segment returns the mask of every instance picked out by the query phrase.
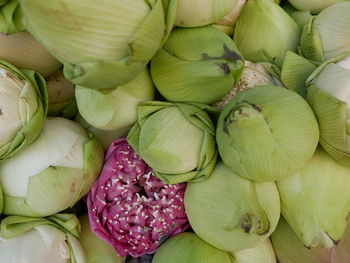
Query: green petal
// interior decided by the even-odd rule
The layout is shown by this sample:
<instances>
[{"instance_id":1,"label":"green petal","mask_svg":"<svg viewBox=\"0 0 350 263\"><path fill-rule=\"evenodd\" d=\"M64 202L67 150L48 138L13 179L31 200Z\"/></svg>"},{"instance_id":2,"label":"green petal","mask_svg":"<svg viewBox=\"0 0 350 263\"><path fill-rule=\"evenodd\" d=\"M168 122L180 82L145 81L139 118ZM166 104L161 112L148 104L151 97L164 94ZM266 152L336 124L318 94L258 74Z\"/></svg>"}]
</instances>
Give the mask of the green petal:
<instances>
[{"instance_id":1,"label":"green petal","mask_svg":"<svg viewBox=\"0 0 350 263\"><path fill-rule=\"evenodd\" d=\"M230 255L226 252L218 249L205 242L199 238L196 234L192 233L182 233L167 240L157 251L153 259L152 263L231 263Z\"/></svg>"},{"instance_id":2,"label":"green petal","mask_svg":"<svg viewBox=\"0 0 350 263\"><path fill-rule=\"evenodd\" d=\"M315 246L319 246L330 247L336 244L342 237L346 228L347 222L347 217L350 211L350 194L347 190L350 186L350 180L349 176L350 168L342 165L337 162L321 148L319 147L312 159L300 172L292 176L277 182L277 186L281 197L281 208L283 216L306 247Z\"/></svg>"},{"instance_id":3,"label":"green petal","mask_svg":"<svg viewBox=\"0 0 350 263\"><path fill-rule=\"evenodd\" d=\"M316 17L312 17L309 21L309 23L305 24L305 25L302 32L300 43L300 48L302 55L306 57L308 59L316 64L321 62L325 60L321 38L320 32L317 29L313 24Z\"/></svg>"},{"instance_id":4,"label":"green petal","mask_svg":"<svg viewBox=\"0 0 350 263\"><path fill-rule=\"evenodd\" d=\"M219 162L212 174L208 179L202 182L188 183L185 195L185 206L187 215L192 228L197 235L210 244L220 249L228 251L238 251L256 246L260 242L266 239L274 230L278 222L280 211L279 196L276 186L273 182L263 183L256 183L242 178L228 168L221 162Z\"/></svg>"},{"instance_id":5,"label":"green petal","mask_svg":"<svg viewBox=\"0 0 350 263\"><path fill-rule=\"evenodd\" d=\"M36 211L43 216L54 214L63 210L73 205L75 200L78 198L79 190L82 184L83 172L79 169L63 167L57 167L51 166L43 171L43 172L34 176L30 177L28 186L26 203Z\"/></svg>"},{"instance_id":6,"label":"green petal","mask_svg":"<svg viewBox=\"0 0 350 263\"><path fill-rule=\"evenodd\" d=\"M306 97L306 81L309 76L316 68L316 66L306 59L290 51L287 51L286 55L283 61L281 72L281 80L287 88L296 92L303 97Z\"/></svg>"},{"instance_id":7,"label":"green petal","mask_svg":"<svg viewBox=\"0 0 350 263\"><path fill-rule=\"evenodd\" d=\"M22 11L19 5L18 0L12 0L3 5L0 9L0 32L4 34L11 34L23 31L25 30L25 27L22 22L24 16Z\"/></svg>"}]
</instances>

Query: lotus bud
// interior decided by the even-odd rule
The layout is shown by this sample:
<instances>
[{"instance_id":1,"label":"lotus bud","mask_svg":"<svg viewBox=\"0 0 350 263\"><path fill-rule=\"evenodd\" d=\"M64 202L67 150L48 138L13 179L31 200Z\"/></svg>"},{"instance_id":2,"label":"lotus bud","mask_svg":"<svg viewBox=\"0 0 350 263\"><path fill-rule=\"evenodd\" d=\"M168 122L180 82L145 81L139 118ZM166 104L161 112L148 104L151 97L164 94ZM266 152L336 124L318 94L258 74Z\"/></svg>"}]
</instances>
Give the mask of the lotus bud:
<instances>
[{"instance_id":1,"label":"lotus bud","mask_svg":"<svg viewBox=\"0 0 350 263\"><path fill-rule=\"evenodd\" d=\"M287 50L296 51L299 43L301 30L291 17L278 5L270 0L249 0L244 7L236 24L234 35L234 40L238 48L242 53L245 59L254 62L267 62L274 63L280 66Z\"/></svg>"},{"instance_id":2,"label":"lotus bud","mask_svg":"<svg viewBox=\"0 0 350 263\"><path fill-rule=\"evenodd\" d=\"M33 36L26 31L10 35L0 34L0 58L4 59L18 68L31 69L38 71L44 77L48 77L60 68L61 64L38 42L33 38Z\"/></svg>"},{"instance_id":3,"label":"lotus bud","mask_svg":"<svg viewBox=\"0 0 350 263\"><path fill-rule=\"evenodd\" d=\"M3 188L4 196L4 214L9 215L44 216L54 214L74 205L80 198L87 194L91 186L99 175L103 160L103 149L99 142L92 134L85 131L81 126L74 122L63 118L55 117L57 118L48 118L45 122L42 132L37 140L27 148L12 158L3 163L0 167L0 181Z\"/></svg>"},{"instance_id":4,"label":"lotus bud","mask_svg":"<svg viewBox=\"0 0 350 263\"><path fill-rule=\"evenodd\" d=\"M281 218L277 227L275 231L271 237L276 255L279 263L318 263L322 262L339 263L347 263L349 259L350 255L349 247L350 243L350 228L348 224L346 232L343 238L336 247L334 246L328 249L323 247L316 247L306 248L303 244L294 233L291 228L283 218Z\"/></svg>"},{"instance_id":5,"label":"lotus bud","mask_svg":"<svg viewBox=\"0 0 350 263\"><path fill-rule=\"evenodd\" d=\"M161 244L169 237L182 232L188 228L189 224L185 213L183 201L184 193L186 184L165 185L159 178L155 177L151 169L134 151L127 142L125 138L121 138L113 143L108 150L105 159L104 167L99 178L92 187L87 199L88 210L92 231L99 237L113 246L120 256L124 257L128 255L135 257L154 253Z\"/></svg>"},{"instance_id":6,"label":"lotus bud","mask_svg":"<svg viewBox=\"0 0 350 263\"><path fill-rule=\"evenodd\" d=\"M79 86L76 87L76 96L79 112L84 119L91 125L96 128L104 130L115 130L129 127L135 123L137 119L137 106L141 101L154 99L154 87L149 73L147 69L144 69L143 72L134 79L128 83L108 91L100 91L86 88Z\"/></svg>"},{"instance_id":7,"label":"lotus bud","mask_svg":"<svg viewBox=\"0 0 350 263\"><path fill-rule=\"evenodd\" d=\"M303 11L310 11L313 13L317 13L328 7L337 3L346 2L350 0L307 0L309 1L301 0L287 0L297 9Z\"/></svg>"},{"instance_id":8,"label":"lotus bud","mask_svg":"<svg viewBox=\"0 0 350 263\"><path fill-rule=\"evenodd\" d=\"M99 89L109 89L129 82L142 72L150 60L166 38L173 25L176 11L176 1L165 1L159 0L151 1L145 0L123 1L104 0L98 4L93 0L66 0L63 5L61 0L34 0L29 2L25 0L19 0L25 16L26 28L60 61L64 64L64 74L73 84L88 88Z\"/></svg>"},{"instance_id":9,"label":"lotus bud","mask_svg":"<svg viewBox=\"0 0 350 263\"><path fill-rule=\"evenodd\" d=\"M312 160L303 167L301 171L292 176L277 182L277 186L281 197L281 206L282 214L296 234L306 247L315 246L319 246L330 247L336 244L342 237L346 228L347 222L347 217L350 211L350 194L348 190L350 186L350 177L349 179L350 168L339 164L319 146Z\"/></svg>"},{"instance_id":10,"label":"lotus bud","mask_svg":"<svg viewBox=\"0 0 350 263\"><path fill-rule=\"evenodd\" d=\"M282 64L280 77L282 82L287 88L296 92L300 95L305 98L307 93L306 84L306 80L317 67L316 65L312 63L308 60L301 56L300 56L293 52L287 51Z\"/></svg>"},{"instance_id":11,"label":"lotus bud","mask_svg":"<svg viewBox=\"0 0 350 263\"><path fill-rule=\"evenodd\" d=\"M216 248L228 251L238 251L254 247L269 237L277 225L280 214L280 200L277 188L274 182L259 183L247 180L239 176L227 167L222 162L218 162L211 176L206 181L195 183L188 183L185 195L185 208L191 227L198 236Z\"/></svg>"},{"instance_id":12,"label":"lotus bud","mask_svg":"<svg viewBox=\"0 0 350 263\"><path fill-rule=\"evenodd\" d=\"M276 259L275 255L270 239L266 239L258 244L258 245L252 248L247 249L239 251L232 253L234 255L234 259L233 263L276 263Z\"/></svg>"},{"instance_id":13,"label":"lotus bud","mask_svg":"<svg viewBox=\"0 0 350 263\"><path fill-rule=\"evenodd\" d=\"M11 0L7 1L1 1L0 4L0 33L6 34L7 35L23 31L25 30L25 27L23 23L23 13L21 8L18 2L18 0Z\"/></svg>"},{"instance_id":14,"label":"lotus bud","mask_svg":"<svg viewBox=\"0 0 350 263\"><path fill-rule=\"evenodd\" d=\"M0 147L0 162L15 155L29 145L36 139L40 132L47 112L48 99L45 81L40 74L30 70L20 70L5 61L0 60Z\"/></svg>"},{"instance_id":15,"label":"lotus bud","mask_svg":"<svg viewBox=\"0 0 350 263\"><path fill-rule=\"evenodd\" d=\"M83 127L94 134L99 140L102 144L104 148L104 150L107 150L110 145L117 139L128 134L130 127L125 128L121 129L108 131L106 130L102 130L94 127L89 124L83 119L79 113L75 116L75 121L77 122Z\"/></svg>"},{"instance_id":16,"label":"lotus bud","mask_svg":"<svg viewBox=\"0 0 350 263\"><path fill-rule=\"evenodd\" d=\"M267 63L253 63L245 60L244 72L240 80L226 95L222 100L214 104L215 107L222 109L226 106L233 97L241 91L246 90L250 88L262 85L276 85L283 86L279 80L278 81L277 72L276 75L273 71L274 69L278 70L274 65ZM265 68L269 66L271 68Z\"/></svg>"},{"instance_id":17,"label":"lotus bud","mask_svg":"<svg viewBox=\"0 0 350 263\"><path fill-rule=\"evenodd\" d=\"M162 245L157 252L154 257L152 263L232 263L232 257L228 252L220 250L212 246L204 241L195 234L193 233L183 233L171 238Z\"/></svg>"},{"instance_id":18,"label":"lotus bud","mask_svg":"<svg viewBox=\"0 0 350 263\"><path fill-rule=\"evenodd\" d=\"M151 67L152 78L158 91L169 101L182 102L195 102L207 104L211 104L219 100L230 91L233 85L237 84L243 72L244 66L244 61L240 52L231 38L219 30L210 26L197 28L179 28L172 31L169 38L162 48L157 53L152 60Z\"/></svg>"},{"instance_id":19,"label":"lotus bud","mask_svg":"<svg viewBox=\"0 0 350 263\"><path fill-rule=\"evenodd\" d=\"M140 156L153 170L156 176L165 182L171 184L189 181L194 181L205 180L211 173L215 166L217 158L217 151L215 141L215 130L214 125L205 110L217 110L205 105L150 101L140 103L138 107L138 121L132 128L128 135L128 141L132 147Z\"/></svg>"},{"instance_id":20,"label":"lotus bud","mask_svg":"<svg viewBox=\"0 0 350 263\"><path fill-rule=\"evenodd\" d=\"M75 98L75 88L73 84L64 77L62 70L59 70L46 79L47 86L49 99L48 116L60 116L68 118L72 118L76 115L78 110Z\"/></svg>"},{"instance_id":21,"label":"lotus bud","mask_svg":"<svg viewBox=\"0 0 350 263\"><path fill-rule=\"evenodd\" d=\"M64 214L61 214L47 218L34 218L18 216L11 216L3 219L1 223L0 242L0 262L18 262L25 263L29 262L42 263L89 263L86 259L85 252L77 238L79 234L79 221L74 215Z\"/></svg>"},{"instance_id":22,"label":"lotus bud","mask_svg":"<svg viewBox=\"0 0 350 263\"><path fill-rule=\"evenodd\" d=\"M216 135L220 155L226 165L243 177L252 180L260 182L269 181L285 178L292 175L300 170L312 157L318 143L319 137L319 132L316 119L310 107L305 100L294 92L281 87L271 86L258 86L238 93L221 112L218 122Z\"/></svg>"},{"instance_id":23,"label":"lotus bud","mask_svg":"<svg viewBox=\"0 0 350 263\"><path fill-rule=\"evenodd\" d=\"M304 26L300 42L300 47L302 55L308 59L317 63L321 63L329 59L340 55L346 52L350 52L350 15L349 17L350 9L350 2L341 3L335 4L325 9L315 17L311 18L308 23Z\"/></svg>"},{"instance_id":24,"label":"lotus bud","mask_svg":"<svg viewBox=\"0 0 350 263\"><path fill-rule=\"evenodd\" d=\"M211 24L221 19L225 16L229 14L236 6L240 0L221 0L217 1L213 0L178 0L178 9L176 15L175 22L175 26L186 27L198 27Z\"/></svg>"},{"instance_id":25,"label":"lotus bud","mask_svg":"<svg viewBox=\"0 0 350 263\"><path fill-rule=\"evenodd\" d=\"M307 100L313 109L317 118L320 128L320 142L322 146L331 156L344 165L350 166L350 142L349 138L350 130L350 105L349 101L350 83L350 52L341 56L329 60L318 67L307 80L308 88Z\"/></svg>"},{"instance_id":26,"label":"lotus bud","mask_svg":"<svg viewBox=\"0 0 350 263\"><path fill-rule=\"evenodd\" d=\"M87 263L123 263L125 258L120 257L111 245L100 239L91 231L88 215L84 215L79 218L81 225L81 233L79 239L81 244L85 250L87 259Z\"/></svg>"}]
</instances>

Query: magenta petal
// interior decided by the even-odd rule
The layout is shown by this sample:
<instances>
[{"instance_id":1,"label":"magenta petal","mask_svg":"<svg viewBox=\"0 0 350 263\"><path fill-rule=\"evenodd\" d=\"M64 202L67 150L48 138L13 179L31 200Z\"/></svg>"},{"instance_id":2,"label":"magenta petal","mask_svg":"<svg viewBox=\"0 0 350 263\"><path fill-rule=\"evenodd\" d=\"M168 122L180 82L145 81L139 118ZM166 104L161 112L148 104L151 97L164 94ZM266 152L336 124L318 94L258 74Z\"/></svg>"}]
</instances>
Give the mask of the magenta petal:
<instances>
[{"instance_id":1,"label":"magenta petal","mask_svg":"<svg viewBox=\"0 0 350 263\"><path fill-rule=\"evenodd\" d=\"M186 230L189 226L185 211L183 200L186 184L166 185L152 173L151 168L138 156L127 142L125 138L121 138L112 143L106 154L104 167L99 178L93 186L87 198L87 202L90 221L93 232L108 243L112 244L121 257L129 255L136 257L146 254L154 253L161 243L173 235L178 234Z\"/></svg>"}]
</instances>

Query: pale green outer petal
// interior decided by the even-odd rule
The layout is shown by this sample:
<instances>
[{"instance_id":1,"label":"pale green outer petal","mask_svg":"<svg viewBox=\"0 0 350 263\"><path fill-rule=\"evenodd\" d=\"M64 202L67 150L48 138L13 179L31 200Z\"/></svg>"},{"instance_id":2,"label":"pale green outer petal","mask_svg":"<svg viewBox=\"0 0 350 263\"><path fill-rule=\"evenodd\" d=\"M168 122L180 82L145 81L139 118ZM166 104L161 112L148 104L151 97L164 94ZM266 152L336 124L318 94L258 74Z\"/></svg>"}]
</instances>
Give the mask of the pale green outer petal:
<instances>
[{"instance_id":1,"label":"pale green outer petal","mask_svg":"<svg viewBox=\"0 0 350 263\"><path fill-rule=\"evenodd\" d=\"M297 235L302 241L305 246L321 246L330 247L342 238L347 224L347 217L350 211L350 194L348 190L350 186L350 177L349 179L350 168L342 165L337 162L321 148L319 146L312 160L298 173L283 180L277 182L278 189L280 193L282 214Z\"/></svg>"},{"instance_id":2,"label":"pale green outer petal","mask_svg":"<svg viewBox=\"0 0 350 263\"><path fill-rule=\"evenodd\" d=\"M334 64L349 56L350 53L346 53L340 56L335 57L321 64L310 76L307 81L308 89L307 99L314 111L318 121L320 129L320 142L326 151L333 156L336 160L344 165L350 166L350 153L349 155L350 144L348 140L348 136L350 129L348 124L349 114L348 105L347 107L348 97L347 93L349 80L348 73L350 71L339 65Z\"/></svg>"},{"instance_id":3,"label":"pale green outer petal","mask_svg":"<svg viewBox=\"0 0 350 263\"><path fill-rule=\"evenodd\" d=\"M26 19L26 27L47 49L63 63L65 76L77 85L98 89L106 89L129 82L141 72L159 47L170 27L167 23L173 21L174 5L168 5L169 10L164 10L163 4L161 0L150 1L142 0L129 1L125 0L120 1L106 0L99 1L98 5L92 0L63 1L55 0L47 2L39 0L29 2L20 0Z\"/></svg>"},{"instance_id":4,"label":"pale green outer petal","mask_svg":"<svg viewBox=\"0 0 350 263\"><path fill-rule=\"evenodd\" d=\"M187 215L192 228L197 235L210 244L220 249L228 251L237 251L253 247L269 237L277 225L280 214L280 203L278 191L274 182L258 183L253 182L240 177L228 168L222 162L218 162L210 178L202 182L188 183L185 194L185 206Z\"/></svg>"},{"instance_id":5,"label":"pale green outer petal","mask_svg":"<svg viewBox=\"0 0 350 263\"><path fill-rule=\"evenodd\" d=\"M104 93L94 90L82 87L76 87L76 96L79 112L84 119L91 125L96 128L106 130L114 130L128 127L134 124L137 119L137 106L141 101L154 99L154 87L149 72L145 69L141 74L131 81L110 91Z\"/></svg>"},{"instance_id":6,"label":"pale green outer petal","mask_svg":"<svg viewBox=\"0 0 350 263\"><path fill-rule=\"evenodd\" d=\"M300 38L300 30L298 26L290 16L278 5L269 0L252 0L247 2L240 15L235 27L234 40L245 58L253 62L262 62L262 61L274 63L280 66L287 50L296 51Z\"/></svg>"},{"instance_id":7,"label":"pale green outer petal","mask_svg":"<svg viewBox=\"0 0 350 263\"><path fill-rule=\"evenodd\" d=\"M182 233L167 240L157 251L153 259L152 263L231 263L231 259L230 254L226 252L218 249L212 246L201 239L197 235L193 233Z\"/></svg>"},{"instance_id":8,"label":"pale green outer petal","mask_svg":"<svg viewBox=\"0 0 350 263\"><path fill-rule=\"evenodd\" d=\"M257 181L269 181L288 177L301 169L311 158L317 146L319 138L319 132L316 119L310 107L303 98L293 92L281 87L273 86L259 86L238 93L223 110L220 115L218 123L216 136L220 155L226 165L245 178Z\"/></svg>"},{"instance_id":9,"label":"pale green outer petal","mask_svg":"<svg viewBox=\"0 0 350 263\"><path fill-rule=\"evenodd\" d=\"M7 35L23 31L25 30L25 27L23 23L23 13L18 2L18 0L10 0L4 5L0 7L0 32Z\"/></svg>"},{"instance_id":10,"label":"pale green outer petal","mask_svg":"<svg viewBox=\"0 0 350 263\"><path fill-rule=\"evenodd\" d=\"M128 141L133 148L148 164L154 171L157 176L164 181L172 184L186 181L203 180L211 174L217 159L217 152L215 142L215 133L214 126L206 111L212 111L217 112L217 109L206 105L163 102L157 101L147 101L139 104L138 109L138 121L132 128L128 135Z\"/></svg>"},{"instance_id":11,"label":"pale green outer petal","mask_svg":"<svg viewBox=\"0 0 350 263\"><path fill-rule=\"evenodd\" d=\"M235 259L233 263L276 263L276 259L275 255L270 239L266 239L258 244L258 245L252 248L247 249L239 251L232 253L233 254Z\"/></svg>"},{"instance_id":12,"label":"pale green outer petal","mask_svg":"<svg viewBox=\"0 0 350 263\"><path fill-rule=\"evenodd\" d=\"M82 226L82 231L79 240L86 252L87 262L90 263L123 263L125 258L120 257L111 245L102 240L92 232L90 227L88 215L87 214L79 218Z\"/></svg>"},{"instance_id":13,"label":"pale green outer petal","mask_svg":"<svg viewBox=\"0 0 350 263\"><path fill-rule=\"evenodd\" d=\"M346 52L350 52L350 34L349 30L350 26L350 2L344 2L346 3L341 3L331 6L324 10L315 18L314 23L314 27L318 30L320 35L324 54L326 59L331 58Z\"/></svg>"},{"instance_id":14,"label":"pale green outer petal","mask_svg":"<svg viewBox=\"0 0 350 263\"><path fill-rule=\"evenodd\" d=\"M68 233L67 234L67 242L69 245L71 249L71 256L72 262L70 263L88 263L86 253L83 247L77 238Z\"/></svg>"},{"instance_id":15,"label":"pale green outer petal","mask_svg":"<svg viewBox=\"0 0 350 263\"><path fill-rule=\"evenodd\" d=\"M326 8L334 4L343 2L347 2L349 0L306 0L308 1L302 0L288 0L293 6L299 10L309 11L307 10L309 10L313 12L313 13L317 13Z\"/></svg>"},{"instance_id":16,"label":"pale green outer petal","mask_svg":"<svg viewBox=\"0 0 350 263\"><path fill-rule=\"evenodd\" d=\"M197 27L207 25L215 22L222 18L233 10L237 4L238 0L183 0L179 0L178 8L176 17L175 22L175 26L186 27Z\"/></svg>"},{"instance_id":17,"label":"pale green outer petal","mask_svg":"<svg viewBox=\"0 0 350 263\"><path fill-rule=\"evenodd\" d=\"M203 138L203 131L197 127L193 126L182 114L176 107L170 107L154 113L144 122L140 135L140 153L145 162L149 163L152 168L160 172L172 174L181 173L185 173L193 170L197 167L199 159L199 154ZM170 117L172 121L168 121Z\"/></svg>"},{"instance_id":18,"label":"pale green outer petal","mask_svg":"<svg viewBox=\"0 0 350 263\"><path fill-rule=\"evenodd\" d=\"M349 13L350 11L350 1L333 5L325 9L318 15L310 19L309 23L305 25L300 42L301 52L305 57L318 63L321 63L328 59L335 57L347 52L350 52L350 31L349 33L350 21Z\"/></svg>"},{"instance_id":19,"label":"pale green outer petal","mask_svg":"<svg viewBox=\"0 0 350 263\"><path fill-rule=\"evenodd\" d=\"M293 52L287 51L285 56L283 62L281 70L281 80L287 88L296 92L303 97L306 97L307 92L306 87L306 80L314 70L318 67L303 57L300 56Z\"/></svg>"}]
</instances>

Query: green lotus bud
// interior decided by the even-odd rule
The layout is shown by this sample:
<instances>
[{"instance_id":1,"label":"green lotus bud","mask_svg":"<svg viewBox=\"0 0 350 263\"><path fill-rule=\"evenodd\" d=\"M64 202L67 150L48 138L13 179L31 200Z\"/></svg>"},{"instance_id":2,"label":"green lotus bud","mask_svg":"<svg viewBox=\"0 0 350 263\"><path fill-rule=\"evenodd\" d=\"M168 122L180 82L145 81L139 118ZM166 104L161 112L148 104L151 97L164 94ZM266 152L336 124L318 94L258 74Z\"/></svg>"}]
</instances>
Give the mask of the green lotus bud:
<instances>
[{"instance_id":1,"label":"green lotus bud","mask_svg":"<svg viewBox=\"0 0 350 263\"><path fill-rule=\"evenodd\" d=\"M0 262L11 262L60 263L87 263L85 252L77 238L80 231L80 227L78 219L74 215L66 214L59 214L46 218L35 218L16 216L9 216L1 221L0 244Z\"/></svg>"},{"instance_id":2,"label":"green lotus bud","mask_svg":"<svg viewBox=\"0 0 350 263\"><path fill-rule=\"evenodd\" d=\"M22 32L11 35L0 34L0 58L7 61L17 67L17 68L32 69L37 71L45 77L49 76L59 69L61 65L49 52L26 31Z\"/></svg>"},{"instance_id":3,"label":"green lotus bud","mask_svg":"<svg viewBox=\"0 0 350 263\"><path fill-rule=\"evenodd\" d=\"M193 233L183 233L173 237L168 240L159 248L154 257L152 263L232 263L232 258L228 252L220 250L212 246L201 239L197 235Z\"/></svg>"},{"instance_id":4,"label":"green lotus bud","mask_svg":"<svg viewBox=\"0 0 350 263\"><path fill-rule=\"evenodd\" d=\"M316 119L309 105L296 93L284 88L272 86L259 86L238 93L229 103L220 114L217 127L217 142L220 155L226 165L245 178L260 182L281 179L292 175L300 170L312 157L318 143L319 137L319 132Z\"/></svg>"},{"instance_id":5,"label":"green lotus bud","mask_svg":"<svg viewBox=\"0 0 350 263\"><path fill-rule=\"evenodd\" d=\"M198 27L211 24L219 20L231 12L231 10L235 8L239 0L221 0L217 1L213 0L179 0L177 13L176 14L175 25L182 27Z\"/></svg>"},{"instance_id":6,"label":"green lotus bud","mask_svg":"<svg viewBox=\"0 0 350 263\"><path fill-rule=\"evenodd\" d=\"M83 119L79 113L75 116L75 121L77 122L83 127L94 134L99 140L102 144L104 148L104 150L107 150L111 143L115 141L117 139L128 134L130 127L120 129L116 130L109 130L111 131L106 130L102 130L94 127L89 124Z\"/></svg>"},{"instance_id":7,"label":"green lotus bud","mask_svg":"<svg viewBox=\"0 0 350 263\"><path fill-rule=\"evenodd\" d=\"M243 72L244 66L244 61L240 53L232 39L224 33L213 27L209 26L197 28L176 29L171 33L169 38L162 48L157 53L152 60L151 67L152 78L156 87L163 96L169 101L184 102L195 102L211 104L221 99L239 80Z\"/></svg>"},{"instance_id":8,"label":"green lotus bud","mask_svg":"<svg viewBox=\"0 0 350 263\"><path fill-rule=\"evenodd\" d=\"M306 80L316 68L317 66L312 63L308 60L302 57L291 51L287 51L285 56L283 62L281 69L281 80L287 88L296 92L300 95L305 98L307 93L306 88Z\"/></svg>"},{"instance_id":9,"label":"green lotus bud","mask_svg":"<svg viewBox=\"0 0 350 263\"><path fill-rule=\"evenodd\" d=\"M48 118L45 122L42 132L37 140L23 151L5 162L0 167L0 181L3 188L4 196L4 214L11 214L31 216L46 216L56 213L74 205L77 201L87 193L99 174L103 161L103 152L102 147L98 141L92 134L87 132L75 122L62 118Z\"/></svg>"},{"instance_id":10,"label":"green lotus bud","mask_svg":"<svg viewBox=\"0 0 350 263\"><path fill-rule=\"evenodd\" d=\"M337 3L346 2L350 0L306 0L308 1L302 0L288 0L296 9L304 11L310 11L314 13L317 13L326 8Z\"/></svg>"},{"instance_id":11,"label":"green lotus bud","mask_svg":"<svg viewBox=\"0 0 350 263\"><path fill-rule=\"evenodd\" d=\"M154 99L154 87L149 73L147 69L144 69L143 72L130 82L108 91L100 91L86 88L79 86L76 87L76 96L79 112L84 119L90 124L96 128L106 130L115 130L129 127L135 123L137 119L137 105L142 101Z\"/></svg>"},{"instance_id":12,"label":"green lotus bud","mask_svg":"<svg viewBox=\"0 0 350 263\"><path fill-rule=\"evenodd\" d=\"M111 245L107 243L99 238L92 232L90 227L88 215L86 214L79 218L81 225L81 234L79 240L81 244L85 250L87 259L87 263L123 263L125 258L120 257Z\"/></svg>"},{"instance_id":13,"label":"green lotus bud","mask_svg":"<svg viewBox=\"0 0 350 263\"><path fill-rule=\"evenodd\" d=\"M329 154L342 164L350 166L350 142L349 138L350 130L350 106L348 96L349 92L350 74L350 52L341 56L329 60L318 67L307 80L308 90L307 99L314 111L320 127L320 143Z\"/></svg>"},{"instance_id":14,"label":"green lotus bud","mask_svg":"<svg viewBox=\"0 0 350 263\"><path fill-rule=\"evenodd\" d=\"M2 3L0 3L0 32L7 35L23 31L25 30L25 27L23 23L23 16L24 16L21 8L18 2L18 0L10 0L8 1L2 1Z\"/></svg>"},{"instance_id":15,"label":"green lotus bud","mask_svg":"<svg viewBox=\"0 0 350 263\"><path fill-rule=\"evenodd\" d=\"M26 28L57 58L64 63L64 75L76 85L96 89L107 89L127 83L141 73L169 33L175 18L177 0L170 0L166 1L158 0L151 1L145 0L122 0L118 1L110 0L103 0L96 5L96 0L50 0L35 0L31 1L19 0L25 16Z\"/></svg>"},{"instance_id":16,"label":"green lotus bud","mask_svg":"<svg viewBox=\"0 0 350 263\"><path fill-rule=\"evenodd\" d=\"M261 85L274 85L283 86L278 78L279 73L273 71L280 71L277 67L271 64L267 63L253 63L245 60L244 72L238 84L234 86L226 96L213 106L223 109L235 95L244 90Z\"/></svg>"},{"instance_id":17,"label":"green lotus bud","mask_svg":"<svg viewBox=\"0 0 350 263\"><path fill-rule=\"evenodd\" d=\"M287 50L296 51L300 38L300 30L298 26L290 16L278 5L269 0L250 0L245 5L236 24L234 35L234 40L236 43L238 48L242 53L245 59L255 62L266 62L275 63L280 66Z\"/></svg>"},{"instance_id":18,"label":"green lotus bud","mask_svg":"<svg viewBox=\"0 0 350 263\"><path fill-rule=\"evenodd\" d=\"M350 177L349 179L350 168L339 164L321 148L319 147L315 153L312 160L299 172L292 176L277 182L277 186L280 194L282 215L293 229L296 234L306 247L315 246L319 246L330 247L337 243L343 236L347 223L347 217L350 211L350 194L348 190L350 186Z\"/></svg>"},{"instance_id":19,"label":"green lotus bud","mask_svg":"<svg viewBox=\"0 0 350 263\"><path fill-rule=\"evenodd\" d=\"M5 61L0 60L0 147L0 162L18 153L30 144L36 139L40 132L46 115L48 102L45 80L37 73L31 70L23 70L21 71Z\"/></svg>"},{"instance_id":20,"label":"green lotus bud","mask_svg":"<svg viewBox=\"0 0 350 263\"><path fill-rule=\"evenodd\" d=\"M350 2L341 3L335 4L325 9L315 17L311 18L308 24L305 24L300 42L301 52L303 56L310 60L320 63L326 60L350 51L350 33L349 29L350 25Z\"/></svg>"},{"instance_id":21,"label":"green lotus bud","mask_svg":"<svg viewBox=\"0 0 350 263\"><path fill-rule=\"evenodd\" d=\"M234 259L233 263L276 263L276 259L275 254L273 248L269 239L265 239L267 240L261 242L256 246L255 247L239 251L232 253L233 254L235 259Z\"/></svg>"},{"instance_id":22,"label":"green lotus bud","mask_svg":"<svg viewBox=\"0 0 350 263\"><path fill-rule=\"evenodd\" d=\"M222 162L218 162L212 174L206 181L197 183L188 183L185 194L185 208L191 226L196 234L205 241L214 246L220 249L228 251L238 251L256 246L262 241L268 238L274 230L277 225L280 214L280 200L275 182L258 183L247 180L239 176L227 167Z\"/></svg>"},{"instance_id":23,"label":"green lotus bud","mask_svg":"<svg viewBox=\"0 0 350 263\"><path fill-rule=\"evenodd\" d=\"M50 116L60 116L68 118L74 118L78 111L74 93L75 89L73 84L64 77L62 70L59 70L46 79L47 86L49 99L48 114Z\"/></svg>"},{"instance_id":24,"label":"green lotus bud","mask_svg":"<svg viewBox=\"0 0 350 263\"><path fill-rule=\"evenodd\" d=\"M277 227L275 231L271 237L276 255L279 263L318 263L322 262L337 263L346 263L349 261L350 253L349 249L350 241L350 228L349 223L346 232L343 238L336 247L334 246L328 249L323 247L316 247L306 248L283 218L281 218Z\"/></svg>"},{"instance_id":25,"label":"green lotus bud","mask_svg":"<svg viewBox=\"0 0 350 263\"><path fill-rule=\"evenodd\" d=\"M215 129L213 124L207 113L203 110L216 110L206 105L177 103L152 101L140 103L138 107L138 121L132 128L128 136L128 142L143 160L152 168L155 175L167 183L173 184L188 181L196 181L206 179L211 173L214 168L217 157L217 151L215 143Z\"/></svg>"}]
</instances>

